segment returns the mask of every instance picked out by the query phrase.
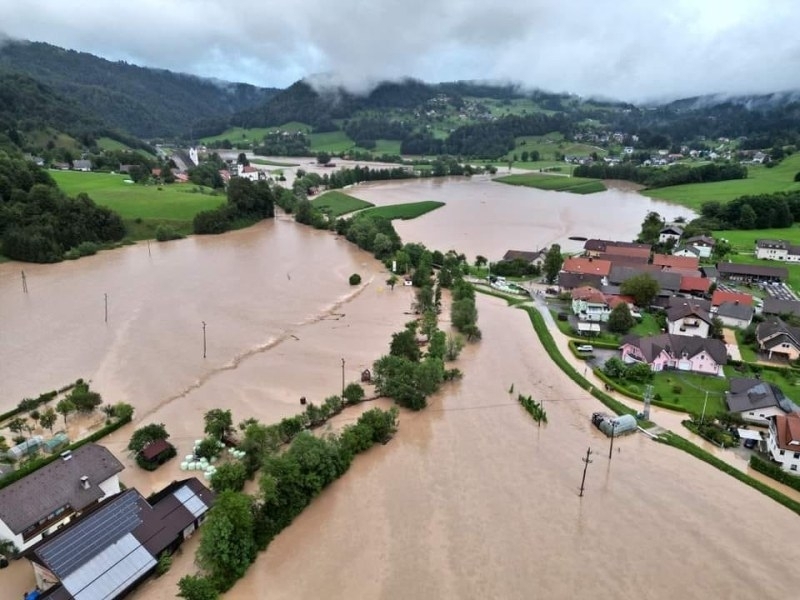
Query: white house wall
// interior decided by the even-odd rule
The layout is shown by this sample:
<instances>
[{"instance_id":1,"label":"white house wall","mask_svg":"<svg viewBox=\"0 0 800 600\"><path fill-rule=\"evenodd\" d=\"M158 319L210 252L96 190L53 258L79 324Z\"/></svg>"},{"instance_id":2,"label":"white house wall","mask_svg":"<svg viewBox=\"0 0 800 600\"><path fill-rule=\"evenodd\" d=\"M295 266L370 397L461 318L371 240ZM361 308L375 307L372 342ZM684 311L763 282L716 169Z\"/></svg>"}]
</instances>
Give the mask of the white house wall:
<instances>
[{"instance_id":1,"label":"white house wall","mask_svg":"<svg viewBox=\"0 0 800 600\"><path fill-rule=\"evenodd\" d=\"M740 414L745 421L761 425L768 426L770 422L770 418L775 416L784 415L786 414L778 407L767 407L758 409L741 411Z\"/></svg>"}]
</instances>

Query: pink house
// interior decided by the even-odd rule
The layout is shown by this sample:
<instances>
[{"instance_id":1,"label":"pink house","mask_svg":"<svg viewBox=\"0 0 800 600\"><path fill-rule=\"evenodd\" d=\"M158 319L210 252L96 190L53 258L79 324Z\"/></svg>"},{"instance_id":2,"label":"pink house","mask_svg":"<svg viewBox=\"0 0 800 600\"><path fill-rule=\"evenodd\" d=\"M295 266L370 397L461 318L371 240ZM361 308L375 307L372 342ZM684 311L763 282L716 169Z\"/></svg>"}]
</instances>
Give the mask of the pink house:
<instances>
[{"instance_id":1,"label":"pink house","mask_svg":"<svg viewBox=\"0 0 800 600\"><path fill-rule=\"evenodd\" d=\"M638 363L647 363L654 372L671 369L723 376L723 366L727 363L728 355L725 344L720 340L678 335L667 333L650 337L628 336L623 338L621 348L622 359L626 364Z\"/></svg>"}]
</instances>

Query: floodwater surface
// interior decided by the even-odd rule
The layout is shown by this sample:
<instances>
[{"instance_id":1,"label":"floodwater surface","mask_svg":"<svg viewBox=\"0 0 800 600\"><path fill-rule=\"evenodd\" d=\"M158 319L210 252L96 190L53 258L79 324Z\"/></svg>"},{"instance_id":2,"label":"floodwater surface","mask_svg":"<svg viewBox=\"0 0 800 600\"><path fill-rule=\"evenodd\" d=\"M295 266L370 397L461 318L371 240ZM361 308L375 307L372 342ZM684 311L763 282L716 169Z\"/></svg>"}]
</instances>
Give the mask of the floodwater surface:
<instances>
[{"instance_id":1,"label":"floodwater surface","mask_svg":"<svg viewBox=\"0 0 800 600\"><path fill-rule=\"evenodd\" d=\"M480 254L493 261L498 260L510 249L534 251L558 242L564 251L574 252L583 249L583 242L568 240L572 236L625 240L634 239L646 214L654 210L667 219L679 217L691 218L695 214L687 208L651 199L628 189L611 188L604 192L581 195L504 184L492 181L487 175L469 178L430 178L407 181L374 182L355 186L344 190L349 194L378 205L382 205L431 200L445 202L443 206L417 219L395 222L395 227L403 240L421 242L430 247L444 251L454 249L464 253L471 259Z\"/></svg>"}]
</instances>

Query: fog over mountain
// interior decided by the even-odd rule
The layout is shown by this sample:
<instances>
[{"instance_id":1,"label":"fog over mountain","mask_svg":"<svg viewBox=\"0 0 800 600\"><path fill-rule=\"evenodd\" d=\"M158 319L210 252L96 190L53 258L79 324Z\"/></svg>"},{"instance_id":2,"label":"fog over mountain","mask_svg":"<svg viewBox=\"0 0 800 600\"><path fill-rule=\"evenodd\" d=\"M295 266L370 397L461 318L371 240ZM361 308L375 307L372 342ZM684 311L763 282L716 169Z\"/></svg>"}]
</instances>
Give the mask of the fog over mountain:
<instances>
[{"instance_id":1,"label":"fog over mountain","mask_svg":"<svg viewBox=\"0 0 800 600\"><path fill-rule=\"evenodd\" d=\"M767 4L753 0L672 0L658 4L638 1L538 0L497 5L478 0L407 0L399 2L296 0L277 5L270 3L238 4L220 0L176 0L166 3L155 0L113 4L100 0L65 3L48 0L26 0L23 9L17 0L0 0L0 29L11 38L42 41L108 58L232 81L241 81L263 86L286 87L297 79L323 73L323 81L340 83L354 91L365 91L374 81L410 76L433 82L466 79L514 81L533 88L634 101L664 100L706 94L753 94L800 89L800 38L795 31L800 15L800 3L793 0L773 0Z\"/></svg>"}]
</instances>

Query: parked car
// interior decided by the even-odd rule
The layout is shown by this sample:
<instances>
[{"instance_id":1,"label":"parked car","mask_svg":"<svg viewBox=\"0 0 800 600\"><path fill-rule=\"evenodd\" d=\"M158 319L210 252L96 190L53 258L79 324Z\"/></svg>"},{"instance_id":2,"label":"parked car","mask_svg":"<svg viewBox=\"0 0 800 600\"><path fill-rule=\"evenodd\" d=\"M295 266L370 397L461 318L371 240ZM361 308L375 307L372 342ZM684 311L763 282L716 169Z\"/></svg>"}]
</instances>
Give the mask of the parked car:
<instances>
[{"instance_id":1,"label":"parked car","mask_svg":"<svg viewBox=\"0 0 800 600\"><path fill-rule=\"evenodd\" d=\"M585 344L587 345L581 345L576 348L578 352L585 352L589 353L594 351L593 346L591 345Z\"/></svg>"},{"instance_id":2,"label":"parked car","mask_svg":"<svg viewBox=\"0 0 800 600\"><path fill-rule=\"evenodd\" d=\"M753 439L746 439L743 444L745 448L751 449L755 448L757 444L757 440Z\"/></svg>"}]
</instances>

